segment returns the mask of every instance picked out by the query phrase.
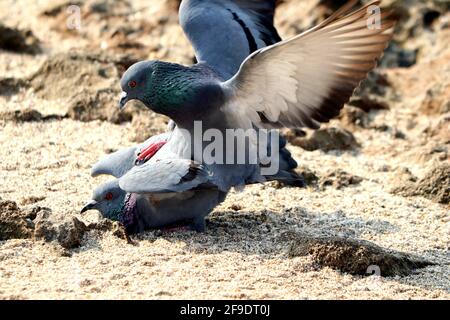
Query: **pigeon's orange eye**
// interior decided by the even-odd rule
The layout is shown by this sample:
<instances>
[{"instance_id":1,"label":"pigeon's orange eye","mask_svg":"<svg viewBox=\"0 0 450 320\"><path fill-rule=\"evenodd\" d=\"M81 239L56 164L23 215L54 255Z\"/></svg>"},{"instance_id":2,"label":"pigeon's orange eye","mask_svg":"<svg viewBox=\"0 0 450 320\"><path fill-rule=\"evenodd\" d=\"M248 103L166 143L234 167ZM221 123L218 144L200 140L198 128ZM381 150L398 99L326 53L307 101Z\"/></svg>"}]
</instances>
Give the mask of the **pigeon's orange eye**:
<instances>
[{"instance_id":1,"label":"pigeon's orange eye","mask_svg":"<svg viewBox=\"0 0 450 320\"><path fill-rule=\"evenodd\" d=\"M133 88L137 86L137 82L133 80L129 82L128 85L130 88Z\"/></svg>"},{"instance_id":2,"label":"pigeon's orange eye","mask_svg":"<svg viewBox=\"0 0 450 320\"><path fill-rule=\"evenodd\" d=\"M113 196L114 195L110 192L105 195L105 199L109 201L110 200L112 200Z\"/></svg>"}]
</instances>

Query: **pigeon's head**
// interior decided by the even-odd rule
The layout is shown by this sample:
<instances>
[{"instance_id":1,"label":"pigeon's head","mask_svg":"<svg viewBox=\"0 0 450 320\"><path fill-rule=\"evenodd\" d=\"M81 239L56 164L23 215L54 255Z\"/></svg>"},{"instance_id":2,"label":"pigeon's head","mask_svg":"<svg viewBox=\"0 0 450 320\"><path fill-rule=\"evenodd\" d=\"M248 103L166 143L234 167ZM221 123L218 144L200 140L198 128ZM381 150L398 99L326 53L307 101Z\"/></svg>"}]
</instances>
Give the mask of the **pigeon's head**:
<instances>
[{"instance_id":1,"label":"pigeon's head","mask_svg":"<svg viewBox=\"0 0 450 320\"><path fill-rule=\"evenodd\" d=\"M119 216L122 212L124 207L126 192L119 187L119 183L117 179L116 180L110 181L101 185L94 190L93 193L92 199L82 208L81 213L90 210L94 209L100 211L103 217L108 218L114 220L119 220Z\"/></svg>"}]
</instances>

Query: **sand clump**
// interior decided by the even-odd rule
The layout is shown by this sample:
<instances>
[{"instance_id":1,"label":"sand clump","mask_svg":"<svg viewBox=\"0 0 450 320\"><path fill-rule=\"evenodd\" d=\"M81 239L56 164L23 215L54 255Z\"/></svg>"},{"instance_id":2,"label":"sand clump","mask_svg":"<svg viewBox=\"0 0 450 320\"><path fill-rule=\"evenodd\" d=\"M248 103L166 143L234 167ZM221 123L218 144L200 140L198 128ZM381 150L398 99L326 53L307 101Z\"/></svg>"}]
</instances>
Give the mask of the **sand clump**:
<instances>
[{"instance_id":1,"label":"sand clump","mask_svg":"<svg viewBox=\"0 0 450 320\"><path fill-rule=\"evenodd\" d=\"M309 255L311 256L315 264L321 267L329 267L344 272L355 275L366 275L372 272L372 270L378 270L380 276L386 277L399 276L404 276L412 273L417 269L432 265L431 262L399 252L384 249L370 242L339 237L320 237L296 235L290 236L295 238L289 249L289 256L294 257Z\"/></svg>"},{"instance_id":2,"label":"sand clump","mask_svg":"<svg viewBox=\"0 0 450 320\"><path fill-rule=\"evenodd\" d=\"M288 141L292 144L298 146L308 151L313 151L319 149L326 152L333 150L349 150L357 148L359 145L354 136L350 131L340 128L335 128L327 128L321 129L314 131L306 137L296 137Z\"/></svg>"},{"instance_id":3,"label":"sand clump","mask_svg":"<svg viewBox=\"0 0 450 320\"><path fill-rule=\"evenodd\" d=\"M26 88L28 85L27 81L22 80L24 79L8 78L1 78L0 81L0 96L11 96L18 93L22 88Z\"/></svg>"},{"instance_id":4,"label":"sand clump","mask_svg":"<svg viewBox=\"0 0 450 320\"><path fill-rule=\"evenodd\" d=\"M29 238L37 240L43 240L48 242L55 241L65 249L71 249L79 247L82 243L83 237L86 232L94 230L103 232L110 231L113 235L132 243L123 226L119 223L104 219L97 222L86 224L73 215L61 216L55 216L51 209L37 206L21 209L14 201L4 200L0 200L0 240L17 239L25 239Z\"/></svg>"},{"instance_id":5,"label":"sand clump","mask_svg":"<svg viewBox=\"0 0 450 320\"><path fill-rule=\"evenodd\" d=\"M40 40L35 36L31 30L23 30L6 26L0 23L0 49L19 53L32 54L38 54L42 52L40 44Z\"/></svg>"},{"instance_id":6,"label":"sand clump","mask_svg":"<svg viewBox=\"0 0 450 320\"><path fill-rule=\"evenodd\" d=\"M31 108L1 112L1 116L3 120L20 122L67 118L82 121L93 121L97 120L108 121L118 124L125 122L132 122L134 138L131 140L141 142L145 140L151 135L165 131L167 121L165 117L149 113L143 105L134 101L123 111L119 113L118 104L118 98L120 94L119 80L121 74L133 63L137 61L132 58L124 56L110 56L103 54L88 54L80 52L71 52L69 53L60 53L49 57L36 72L26 79L6 79L0 80L0 91L7 95L16 94L19 87L31 88L33 95L42 100L64 105L64 109L59 110L58 114L43 114L38 110Z\"/></svg>"},{"instance_id":7,"label":"sand clump","mask_svg":"<svg viewBox=\"0 0 450 320\"><path fill-rule=\"evenodd\" d=\"M319 190L324 190L328 187L332 187L338 190L348 187L352 186L356 186L360 184L364 179L362 177L349 173L344 170L340 169L331 169L327 171L320 174L316 172L305 166L301 166L295 170L299 175L303 177L306 186L315 188Z\"/></svg>"},{"instance_id":8,"label":"sand clump","mask_svg":"<svg viewBox=\"0 0 450 320\"><path fill-rule=\"evenodd\" d=\"M442 204L450 204L450 166L447 162L443 164L435 166L428 171L423 178L419 179L412 177L410 177L400 185L394 188L391 192L405 196L422 196Z\"/></svg>"},{"instance_id":9,"label":"sand clump","mask_svg":"<svg viewBox=\"0 0 450 320\"><path fill-rule=\"evenodd\" d=\"M0 115L3 120L7 121L22 122L41 121L43 118L42 114L38 111L30 108L26 108L28 109L9 111L1 112Z\"/></svg>"},{"instance_id":10,"label":"sand clump","mask_svg":"<svg viewBox=\"0 0 450 320\"><path fill-rule=\"evenodd\" d=\"M33 235L33 225L32 221L36 216L34 212L29 212L21 210L14 201L0 200L0 240L14 239L29 238Z\"/></svg>"},{"instance_id":11,"label":"sand clump","mask_svg":"<svg viewBox=\"0 0 450 320\"><path fill-rule=\"evenodd\" d=\"M321 188L324 188L328 186L332 186L338 190L350 186L355 185L359 185L363 180L363 178L356 175L351 174L343 170L339 169L337 170L332 170L328 172L320 178L320 182L319 183Z\"/></svg>"},{"instance_id":12,"label":"sand clump","mask_svg":"<svg viewBox=\"0 0 450 320\"><path fill-rule=\"evenodd\" d=\"M95 54L91 55L72 53L66 54L58 54L49 58L38 70L35 74L30 77L29 82L37 97L47 100L55 100L60 99L64 101L67 106L67 114L70 118L82 121L105 120L117 123L131 120L131 116L129 112L121 113L117 112L117 100L120 93L120 89L117 84L120 77L115 63L106 57Z\"/></svg>"}]
</instances>

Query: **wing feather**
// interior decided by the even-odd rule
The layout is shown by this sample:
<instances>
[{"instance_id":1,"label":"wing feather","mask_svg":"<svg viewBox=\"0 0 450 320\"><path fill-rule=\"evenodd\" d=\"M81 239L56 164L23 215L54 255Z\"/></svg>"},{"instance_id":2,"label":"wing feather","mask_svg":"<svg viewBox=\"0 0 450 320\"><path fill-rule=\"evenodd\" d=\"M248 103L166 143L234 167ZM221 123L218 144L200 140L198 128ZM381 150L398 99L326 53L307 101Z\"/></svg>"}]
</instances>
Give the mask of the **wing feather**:
<instances>
[{"instance_id":1,"label":"wing feather","mask_svg":"<svg viewBox=\"0 0 450 320\"><path fill-rule=\"evenodd\" d=\"M239 67L248 55L258 49L282 41L273 25L273 20L275 8L275 0L183 0L179 11L180 23L186 35L192 44L198 61L206 63L225 79L229 79L238 71Z\"/></svg>"},{"instance_id":2,"label":"wing feather","mask_svg":"<svg viewBox=\"0 0 450 320\"><path fill-rule=\"evenodd\" d=\"M140 166L134 167L119 179L119 187L127 192L136 193L154 193L177 192L182 192L194 188L208 180L208 174L202 165L190 160L182 159L165 159L151 160Z\"/></svg>"}]
</instances>

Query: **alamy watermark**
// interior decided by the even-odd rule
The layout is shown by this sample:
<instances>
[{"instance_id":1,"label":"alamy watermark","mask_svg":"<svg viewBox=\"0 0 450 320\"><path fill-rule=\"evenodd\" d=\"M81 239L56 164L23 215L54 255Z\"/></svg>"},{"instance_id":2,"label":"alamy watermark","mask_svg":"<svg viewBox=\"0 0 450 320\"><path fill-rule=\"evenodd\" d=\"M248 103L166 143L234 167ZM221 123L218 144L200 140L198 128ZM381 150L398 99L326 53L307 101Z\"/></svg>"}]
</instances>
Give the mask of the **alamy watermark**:
<instances>
[{"instance_id":1,"label":"alamy watermark","mask_svg":"<svg viewBox=\"0 0 450 320\"><path fill-rule=\"evenodd\" d=\"M66 12L68 16L66 22L67 28L71 30L81 30L82 27L81 10L80 6L73 4L66 7ZM381 29L381 19L382 21L381 8L377 5L372 5L367 8L367 12L369 16L367 20L367 28L371 30L377 29Z\"/></svg>"},{"instance_id":2,"label":"alamy watermark","mask_svg":"<svg viewBox=\"0 0 450 320\"><path fill-rule=\"evenodd\" d=\"M382 18L381 13L381 8L377 5L372 5L367 8L367 13L370 15L367 20L367 28L370 30L376 30L374 29L380 30L381 28L381 22Z\"/></svg>"},{"instance_id":3,"label":"alamy watermark","mask_svg":"<svg viewBox=\"0 0 450 320\"><path fill-rule=\"evenodd\" d=\"M247 129L229 129L203 128L203 121L195 121L191 130L179 128L175 129L174 135L177 135L176 139L181 139L185 141L183 152L186 155L191 155L195 161L208 165L260 165L262 175L274 175L279 172L280 164L280 136L278 130L259 129L255 128Z\"/></svg>"}]
</instances>

